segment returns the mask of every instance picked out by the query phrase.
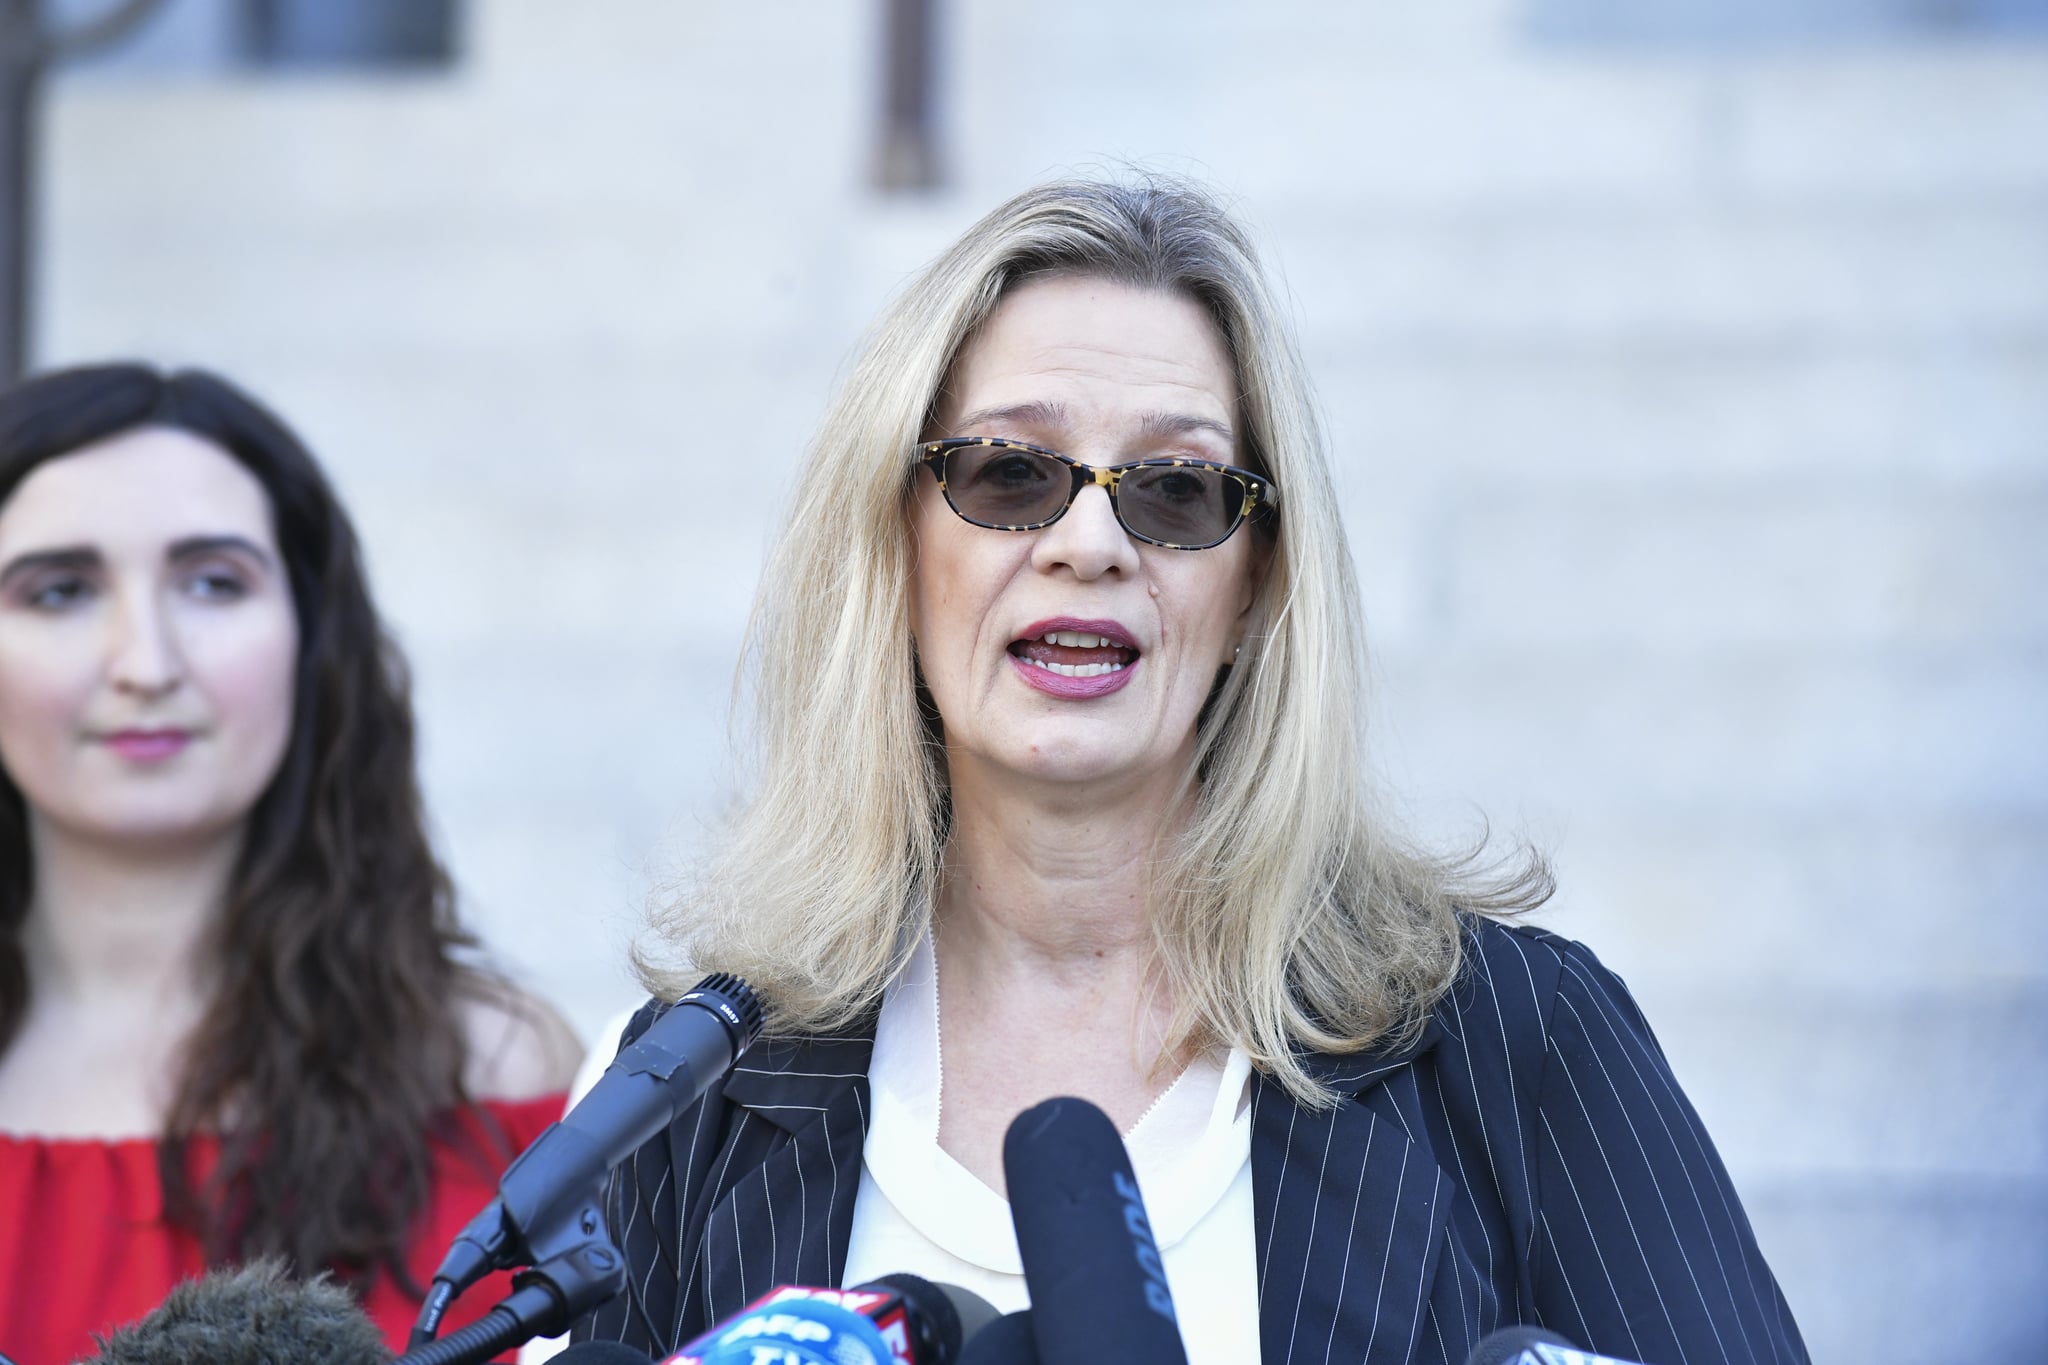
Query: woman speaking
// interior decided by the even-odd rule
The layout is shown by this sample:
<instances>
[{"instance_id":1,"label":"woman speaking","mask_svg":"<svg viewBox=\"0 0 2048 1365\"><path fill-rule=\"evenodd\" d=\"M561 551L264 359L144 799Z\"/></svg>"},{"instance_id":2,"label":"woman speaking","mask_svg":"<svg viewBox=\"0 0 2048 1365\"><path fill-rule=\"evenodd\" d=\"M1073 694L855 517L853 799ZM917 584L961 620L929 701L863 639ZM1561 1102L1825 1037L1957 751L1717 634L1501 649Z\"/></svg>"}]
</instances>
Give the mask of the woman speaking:
<instances>
[{"instance_id":1,"label":"woman speaking","mask_svg":"<svg viewBox=\"0 0 2048 1365\"><path fill-rule=\"evenodd\" d=\"M1025 1294L1004 1191L1001 1141L1015 1114L1052 1094L1093 1100L1126 1136L1194 1361L1463 1361L1479 1338L1509 1323L1541 1324L1599 1352L1647 1362L1803 1362L1805 1350L1721 1164L1625 988L1581 945L1508 921L1550 890L1540 861L1495 871L1404 844L1364 786L1359 597L1304 374L1244 232L1201 191L1173 182L1047 184L998 207L910 285L879 325L812 449L753 617L758 765L747 800L662 930L690 971L647 970L648 985L671 999L702 968L743 973L771 1003L771 1032L727 1081L615 1173L609 1215L631 1263L629 1291L580 1330L661 1354L777 1283L842 1284L905 1269L1020 1308Z\"/></svg>"}]
</instances>

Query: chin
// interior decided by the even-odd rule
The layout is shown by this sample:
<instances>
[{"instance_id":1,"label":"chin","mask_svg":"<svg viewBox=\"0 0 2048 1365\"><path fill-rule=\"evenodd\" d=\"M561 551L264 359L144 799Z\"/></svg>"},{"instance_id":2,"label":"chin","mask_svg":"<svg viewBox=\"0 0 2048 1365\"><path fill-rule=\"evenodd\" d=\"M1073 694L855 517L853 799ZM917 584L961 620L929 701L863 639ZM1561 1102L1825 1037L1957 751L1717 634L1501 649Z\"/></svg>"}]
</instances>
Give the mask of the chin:
<instances>
[{"instance_id":1,"label":"chin","mask_svg":"<svg viewBox=\"0 0 2048 1365\"><path fill-rule=\"evenodd\" d=\"M79 818L65 823L76 833L100 843L138 849L175 849L210 843L238 829L249 813L246 806L224 810L223 805L208 801L123 803L80 814Z\"/></svg>"},{"instance_id":2,"label":"chin","mask_svg":"<svg viewBox=\"0 0 2048 1365\"><path fill-rule=\"evenodd\" d=\"M1173 762L1172 756L1163 759L1120 745L1103 743L1104 736L1099 733L1084 736L1068 735L1034 737L1018 751L1005 756L1004 766L1033 781L1078 785L1097 784L1111 786L1139 779Z\"/></svg>"},{"instance_id":3,"label":"chin","mask_svg":"<svg viewBox=\"0 0 2048 1365\"><path fill-rule=\"evenodd\" d=\"M1016 765L1016 770L1026 777L1039 782L1077 786L1107 785L1130 775L1130 765L1112 762L1093 762L1071 759L1048 759L1038 754L1030 760Z\"/></svg>"}]
</instances>

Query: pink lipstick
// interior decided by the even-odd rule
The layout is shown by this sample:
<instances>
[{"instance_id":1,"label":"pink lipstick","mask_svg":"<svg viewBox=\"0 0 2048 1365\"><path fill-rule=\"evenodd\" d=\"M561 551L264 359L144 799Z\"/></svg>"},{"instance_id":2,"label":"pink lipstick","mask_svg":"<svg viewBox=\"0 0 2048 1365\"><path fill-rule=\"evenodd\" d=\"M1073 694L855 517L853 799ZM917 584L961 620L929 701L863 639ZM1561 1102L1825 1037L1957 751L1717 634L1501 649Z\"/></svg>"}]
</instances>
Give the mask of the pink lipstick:
<instances>
[{"instance_id":1,"label":"pink lipstick","mask_svg":"<svg viewBox=\"0 0 2048 1365\"><path fill-rule=\"evenodd\" d=\"M104 735L102 741L110 750L129 762L147 765L165 762L175 757L187 747L192 738L191 732L180 729L125 729Z\"/></svg>"},{"instance_id":2,"label":"pink lipstick","mask_svg":"<svg viewBox=\"0 0 2048 1365\"><path fill-rule=\"evenodd\" d=\"M1059 617L1034 622L1008 649L1013 665L1024 683L1046 694L1067 699L1087 699L1107 695L1127 685L1139 664L1140 652L1121 623L1110 620Z\"/></svg>"}]
</instances>

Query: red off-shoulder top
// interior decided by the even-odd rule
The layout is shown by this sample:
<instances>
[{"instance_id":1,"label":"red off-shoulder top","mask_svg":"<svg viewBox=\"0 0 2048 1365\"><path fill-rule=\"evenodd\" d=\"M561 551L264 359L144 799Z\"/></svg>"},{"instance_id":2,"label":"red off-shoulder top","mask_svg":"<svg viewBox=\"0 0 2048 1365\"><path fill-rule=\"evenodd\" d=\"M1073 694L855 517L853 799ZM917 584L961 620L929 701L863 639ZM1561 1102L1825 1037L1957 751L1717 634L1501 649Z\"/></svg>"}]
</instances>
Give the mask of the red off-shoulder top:
<instances>
[{"instance_id":1,"label":"red off-shoulder top","mask_svg":"<svg viewBox=\"0 0 2048 1365\"><path fill-rule=\"evenodd\" d=\"M155 1140L54 1139L0 1134L0 1352L21 1365L66 1365L97 1352L92 1333L105 1333L143 1317L178 1283L206 1270L197 1242L165 1224ZM471 1153L495 1150L497 1135L486 1133L483 1117L471 1112L463 1120L483 1142L435 1146L432 1188L407 1254L408 1267L417 1284L425 1286L455 1236L494 1195L499 1169L485 1169ZM564 1112L565 1095L555 1094L518 1102L488 1101L482 1105L515 1155ZM394 1352L401 1351L421 1305L384 1274L379 1274L363 1304ZM497 1275L467 1291L451 1308L442 1326L442 1336L479 1317L510 1291L509 1276ZM206 1170L217 1155L217 1144L194 1142L196 1164Z\"/></svg>"}]
</instances>

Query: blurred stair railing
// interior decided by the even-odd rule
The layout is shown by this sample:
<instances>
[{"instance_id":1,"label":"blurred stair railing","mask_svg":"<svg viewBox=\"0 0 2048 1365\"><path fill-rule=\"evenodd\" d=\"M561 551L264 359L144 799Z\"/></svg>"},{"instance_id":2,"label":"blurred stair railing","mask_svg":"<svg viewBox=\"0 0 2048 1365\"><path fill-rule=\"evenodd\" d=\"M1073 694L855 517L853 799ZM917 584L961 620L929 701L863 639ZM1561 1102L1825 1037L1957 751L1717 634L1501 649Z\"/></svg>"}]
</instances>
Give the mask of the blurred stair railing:
<instances>
[{"instance_id":1,"label":"blurred stair railing","mask_svg":"<svg viewBox=\"0 0 2048 1365\"><path fill-rule=\"evenodd\" d=\"M162 0L116 0L98 17L62 28L46 22L39 0L0 0L0 383L11 382L25 370L31 288L38 104L43 77L51 67L64 59L120 41L159 8Z\"/></svg>"},{"instance_id":2,"label":"blurred stair railing","mask_svg":"<svg viewBox=\"0 0 2048 1365\"><path fill-rule=\"evenodd\" d=\"M933 29L938 0L885 0L884 27L884 105L881 138L874 174L877 186L885 191L930 189L939 183Z\"/></svg>"}]
</instances>

